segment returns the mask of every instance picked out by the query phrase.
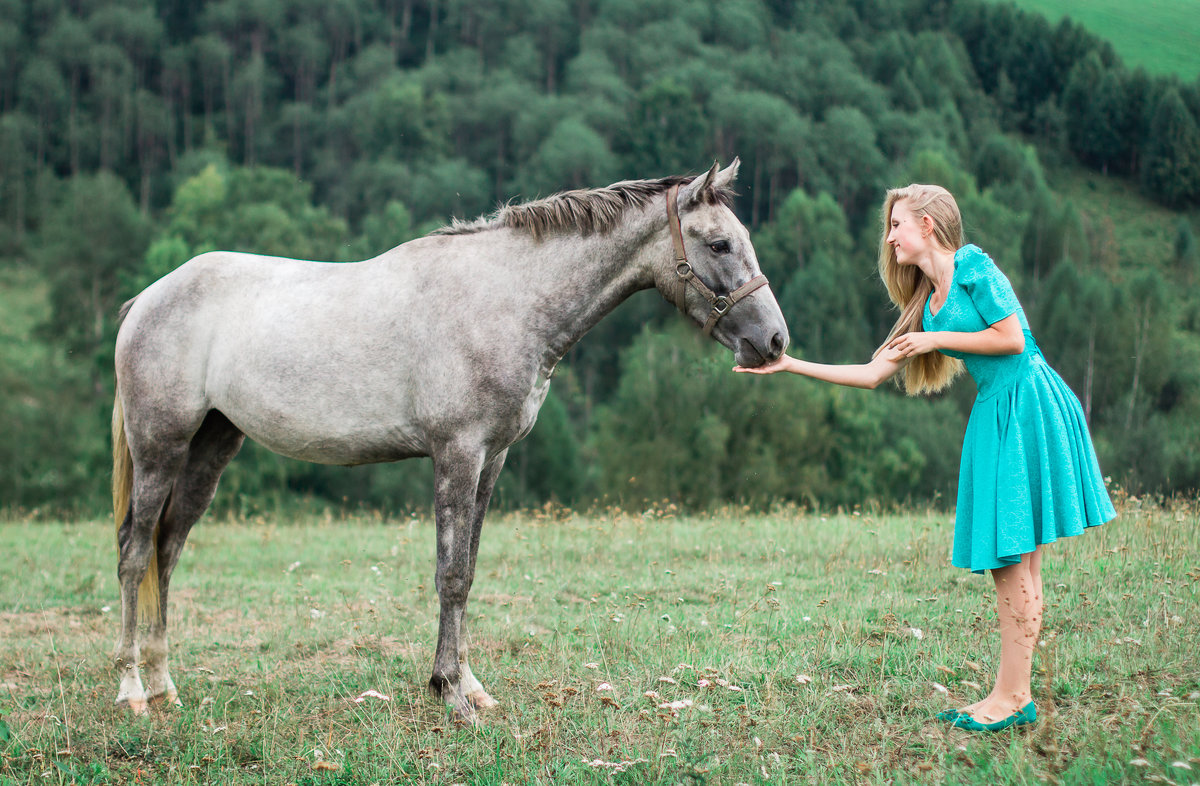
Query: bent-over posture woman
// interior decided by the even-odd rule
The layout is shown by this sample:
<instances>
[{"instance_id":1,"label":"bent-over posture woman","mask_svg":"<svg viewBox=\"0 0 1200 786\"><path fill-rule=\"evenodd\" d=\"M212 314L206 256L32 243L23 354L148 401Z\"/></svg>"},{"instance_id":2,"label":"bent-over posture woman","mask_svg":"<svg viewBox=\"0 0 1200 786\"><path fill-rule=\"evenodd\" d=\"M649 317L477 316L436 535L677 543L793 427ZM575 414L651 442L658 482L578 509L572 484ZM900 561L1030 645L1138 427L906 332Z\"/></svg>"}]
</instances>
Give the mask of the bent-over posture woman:
<instances>
[{"instance_id":1,"label":"bent-over posture woman","mask_svg":"<svg viewBox=\"0 0 1200 786\"><path fill-rule=\"evenodd\" d=\"M738 367L734 371L762 374L789 372L847 386L872 389L899 373L910 396L944 389L965 366L978 385L978 393L966 429L960 468L952 564L977 573L991 570L996 590L1002 654L993 689L985 698L967 707L943 712L936 717L962 729L989 731L1030 724L1037 719L1031 692L1032 653L1039 637L1043 611L1041 560L1044 545L1109 521L1116 515L1102 478L1084 416L1077 397L1043 358L1008 279L979 247L963 244L961 215L951 193L938 186L914 185L888 192L882 211L883 225L878 267L891 299L901 313L888 338L869 363L861 365L826 365L784 356L772 365L753 369Z\"/></svg>"}]
</instances>

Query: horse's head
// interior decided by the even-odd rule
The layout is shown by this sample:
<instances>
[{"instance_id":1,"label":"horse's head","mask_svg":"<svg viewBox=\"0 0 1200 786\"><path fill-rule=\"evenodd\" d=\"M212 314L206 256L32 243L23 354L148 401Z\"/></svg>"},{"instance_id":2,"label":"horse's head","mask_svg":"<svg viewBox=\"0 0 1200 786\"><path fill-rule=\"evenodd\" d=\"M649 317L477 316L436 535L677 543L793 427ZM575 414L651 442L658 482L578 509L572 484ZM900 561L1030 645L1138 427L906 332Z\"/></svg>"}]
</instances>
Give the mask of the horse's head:
<instances>
[{"instance_id":1,"label":"horse's head","mask_svg":"<svg viewBox=\"0 0 1200 786\"><path fill-rule=\"evenodd\" d=\"M775 297L762 274L747 230L728 206L728 198L740 164L736 158L729 167L720 171L715 163L708 173L667 191L668 230L671 234L674 256L656 278L658 289L682 311L703 326L703 330L732 351L738 364L747 367L756 367L780 358L789 343L788 329Z\"/></svg>"}]
</instances>

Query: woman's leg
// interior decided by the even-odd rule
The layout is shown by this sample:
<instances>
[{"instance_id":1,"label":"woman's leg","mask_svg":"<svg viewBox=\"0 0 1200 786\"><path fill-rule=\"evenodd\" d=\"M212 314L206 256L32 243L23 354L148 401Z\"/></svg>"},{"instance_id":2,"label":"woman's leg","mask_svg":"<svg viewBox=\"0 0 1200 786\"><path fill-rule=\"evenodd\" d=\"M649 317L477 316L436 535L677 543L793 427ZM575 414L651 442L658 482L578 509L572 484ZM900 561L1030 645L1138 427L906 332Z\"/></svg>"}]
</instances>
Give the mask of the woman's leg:
<instances>
[{"instance_id":1,"label":"woman's leg","mask_svg":"<svg viewBox=\"0 0 1200 786\"><path fill-rule=\"evenodd\" d=\"M1008 717L1031 701L1032 656L1040 635L1044 603L1040 570L1042 554L1040 545L1034 552L1023 555L1021 563L993 570L992 574L997 595L997 610L1001 640L1001 654L994 687L988 697L965 709L977 720L984 723L993 723Z\"/></svg>"}]
</instances>

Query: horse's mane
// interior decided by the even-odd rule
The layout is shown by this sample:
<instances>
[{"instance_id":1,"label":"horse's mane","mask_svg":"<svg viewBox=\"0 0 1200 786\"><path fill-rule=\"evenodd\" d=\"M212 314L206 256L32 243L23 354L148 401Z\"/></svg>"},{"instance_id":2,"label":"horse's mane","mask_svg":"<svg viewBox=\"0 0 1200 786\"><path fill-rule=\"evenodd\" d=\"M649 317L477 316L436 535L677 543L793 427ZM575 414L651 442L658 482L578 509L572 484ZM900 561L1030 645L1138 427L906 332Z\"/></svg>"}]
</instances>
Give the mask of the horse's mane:
<instances>
[{"instance_id":1,"label":"horse's mane","mask_svg":"<svg viewBox=\"0 0 1200 786\"><path fill-rule=\"evenodd\" d=\"M546 198L518 205L504 204L492 214L469 222L456 219L452 224L438 230L433 234L446 235L470 234L498 228L510 228L528 231L538 240L546 234L563 231L577 231L584 235L606 232L613 228L627 208L643 206L673 186L689 183L697 176L672 176L655 180L623 181L602 188L573 190L559 193ZM729 188L708 188L700 196L706 203L730 205L735 194Z\"/></svg>"}]
</instances>

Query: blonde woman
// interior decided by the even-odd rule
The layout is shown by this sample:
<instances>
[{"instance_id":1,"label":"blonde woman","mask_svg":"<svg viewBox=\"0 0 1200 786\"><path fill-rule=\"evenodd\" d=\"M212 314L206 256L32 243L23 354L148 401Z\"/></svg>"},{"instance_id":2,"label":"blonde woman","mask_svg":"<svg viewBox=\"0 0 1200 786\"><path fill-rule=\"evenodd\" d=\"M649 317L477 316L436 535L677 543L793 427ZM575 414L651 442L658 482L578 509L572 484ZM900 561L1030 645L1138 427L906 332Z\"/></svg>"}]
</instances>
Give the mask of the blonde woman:
<instances>
[{"instance_id":1,"label":"blonde woman","mask_svg":"<svg viewBox=\"0 0 1200 786\"><path fill-rule=\"evenodd\" d=\"M967 425L960 468L952 564L979 573L990 570L995 584L1002 650L994 688L984 699L964 708L939 713L938 718L970 731L993 731L1035 723L1036 710L1031 691L1032 655L1042 624L1043 598L1040 570L1044 545L1107 522L1116 515L1104 485L1082 410L1076 396L1043 358L1008 279L979 247L963 244L961 215L951 194L942 187L916 184L889 191L882 210L883 224L878 270L900 315L888 338L868 364L826 365L784 356L770 367L733 369L739 372L762 374L789 372L852 387L873 388L899 374L909 395L941 391L965 367L977 383L978 394Z\"/></svg>"}]
</instances>

